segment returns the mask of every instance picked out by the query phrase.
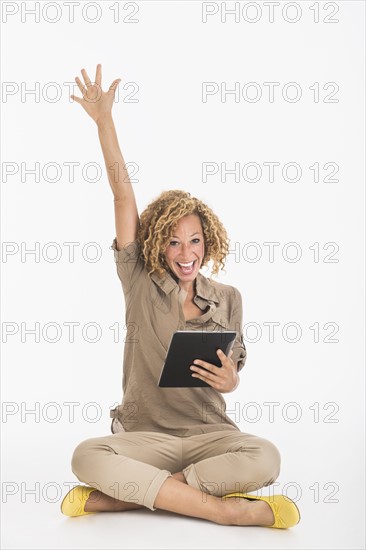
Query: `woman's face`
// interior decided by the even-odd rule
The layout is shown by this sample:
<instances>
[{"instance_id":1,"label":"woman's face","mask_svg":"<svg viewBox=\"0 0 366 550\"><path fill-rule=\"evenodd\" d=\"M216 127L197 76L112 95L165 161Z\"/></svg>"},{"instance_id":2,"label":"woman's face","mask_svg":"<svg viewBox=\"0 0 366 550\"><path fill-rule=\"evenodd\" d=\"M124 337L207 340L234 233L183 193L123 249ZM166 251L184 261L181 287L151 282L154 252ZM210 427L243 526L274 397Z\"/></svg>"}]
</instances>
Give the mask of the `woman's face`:
<instances>
[{"instance_id":1,"label":"woman's face","mask_svg":"<svg viewBox=\"0 0 366 550\"><path fill-rule=\"evenodd\" d=\"M165 253L165 259L172 272L181 280L186 282L193 281L196 277L202 263L204 255L204 237L201 222L199 216L195 214L183 216L178 222L174 234L169 241ZM190 264L186 268L182 264Z\"/></svg>"}]
</instances>

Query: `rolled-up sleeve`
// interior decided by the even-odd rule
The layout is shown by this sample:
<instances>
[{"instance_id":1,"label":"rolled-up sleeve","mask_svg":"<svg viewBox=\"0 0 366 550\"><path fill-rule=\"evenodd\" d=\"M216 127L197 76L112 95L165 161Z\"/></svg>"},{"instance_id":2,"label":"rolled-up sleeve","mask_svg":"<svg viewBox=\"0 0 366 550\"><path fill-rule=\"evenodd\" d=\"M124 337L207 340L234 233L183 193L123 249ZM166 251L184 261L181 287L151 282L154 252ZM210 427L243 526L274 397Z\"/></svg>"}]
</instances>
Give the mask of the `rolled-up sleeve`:
<instances>
[{"instance_id":1,"label":"rolled-up sleeve","mask_svg":"<svg viewBox=\"0 0 366 550\"><path fill-rule=\"evenodd\" d=\"M119 250L117 250L117 239L114 237L111 247L114 251L114 259L116 264L117 272L119 278L125 295L129 293L135 283L141 274L142 270L145 269L145 264L140 255L140 246L137 239L127 244Z\"/></svg>"},{"instance_id":2,"label":"rolled-up sleeve","mask_svg":"<svg viewBox=\"0 0 366 550\"><path fill-rule=\"evenodd\" d=\"M240 292L233 286L234 293L233 297L233 301L232 316L230 320L230 326L237 331L237 335L234 344L233 349L233 353L231 357L233 361L237 366L238 373L244 366L247 358L247 353L243 338L243 319L242 298Z\"/></svg>"}]
</instances>

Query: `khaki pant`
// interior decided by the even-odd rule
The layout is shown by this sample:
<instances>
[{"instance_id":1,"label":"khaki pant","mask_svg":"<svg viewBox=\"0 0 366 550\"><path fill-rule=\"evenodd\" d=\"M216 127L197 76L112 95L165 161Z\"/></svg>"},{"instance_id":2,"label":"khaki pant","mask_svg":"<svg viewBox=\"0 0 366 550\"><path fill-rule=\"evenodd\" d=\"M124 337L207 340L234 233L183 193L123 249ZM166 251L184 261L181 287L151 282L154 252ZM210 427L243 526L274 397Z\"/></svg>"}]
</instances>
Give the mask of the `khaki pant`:
<instances>
[{"instance_id":1,"label":"khaki pant","mask_svg":"<svg viewBox=\"0 0 366 550\"><path fill-rule=\"evenodd\" d=\"M174 473L182 471L188 484L208 494L220 496L233 492L249 492L274 483L280 472L280 454L276 446L264 438L234 430L224 430L185 437L179 437L157 432L146 431L134 432L122 432L102 437L88 439L77 445L72 458L72 471L79 480L118 500L140 504L154 511L154 501L164 481Z\"/></svg>"}]
</instances>

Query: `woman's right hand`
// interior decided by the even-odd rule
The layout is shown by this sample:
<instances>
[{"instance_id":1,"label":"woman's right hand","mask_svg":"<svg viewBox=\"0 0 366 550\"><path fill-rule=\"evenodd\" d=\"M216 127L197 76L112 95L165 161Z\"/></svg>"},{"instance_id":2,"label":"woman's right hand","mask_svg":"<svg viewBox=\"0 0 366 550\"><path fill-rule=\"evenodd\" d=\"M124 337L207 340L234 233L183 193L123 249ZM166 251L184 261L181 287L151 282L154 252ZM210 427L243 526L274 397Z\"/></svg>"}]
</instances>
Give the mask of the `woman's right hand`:
<instances>
[{"instance_id":1,"label":"woman's right hand","mask_svg":"<svg viewBox=\"0 0 366 550\"><path fill-rule=\"evenodd\" d=\"M83 96L82 98L73 95L69 96L78 103L80 103L85 110L97 124L101 117L112 114L111 112L117 87L121 79L114 80L107 92L103 92L101 85L101 64L97 64L95 82L92 83L85 69L80 69L85 83L85 86L78 77L74 78Z\"/></svg>"}]
</instances>

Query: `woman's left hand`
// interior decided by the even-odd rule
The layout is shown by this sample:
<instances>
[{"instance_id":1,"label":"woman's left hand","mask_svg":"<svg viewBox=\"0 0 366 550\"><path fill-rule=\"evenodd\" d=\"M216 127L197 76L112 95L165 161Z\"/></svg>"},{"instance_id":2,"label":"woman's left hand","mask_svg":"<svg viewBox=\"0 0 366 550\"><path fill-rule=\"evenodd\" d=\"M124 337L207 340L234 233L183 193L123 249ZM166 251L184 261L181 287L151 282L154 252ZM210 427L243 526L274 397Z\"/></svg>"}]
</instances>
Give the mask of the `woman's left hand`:
<instances>
[{"instance_id":1,"label":"woman's left hand","mask_svg":"<svg viewBox=\"0 0 366 550\"><path fill-rule=\"evenodd\" d=\"M194 360L194 365L189 366L193 372L192 377L198 378L204 381L219 392L224 393L233 391L239 385L239 377L236 366L231 358L233 351L230 352L229 356L225 355L222 350L218 349L217 354L223 366L219 367L210 363L197 359Z\"/></svg>"}]
</instances>

